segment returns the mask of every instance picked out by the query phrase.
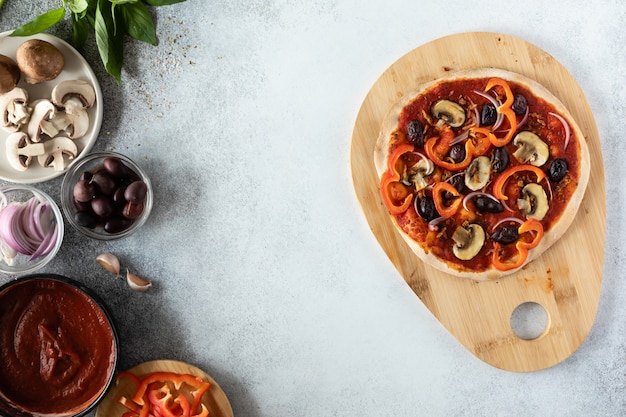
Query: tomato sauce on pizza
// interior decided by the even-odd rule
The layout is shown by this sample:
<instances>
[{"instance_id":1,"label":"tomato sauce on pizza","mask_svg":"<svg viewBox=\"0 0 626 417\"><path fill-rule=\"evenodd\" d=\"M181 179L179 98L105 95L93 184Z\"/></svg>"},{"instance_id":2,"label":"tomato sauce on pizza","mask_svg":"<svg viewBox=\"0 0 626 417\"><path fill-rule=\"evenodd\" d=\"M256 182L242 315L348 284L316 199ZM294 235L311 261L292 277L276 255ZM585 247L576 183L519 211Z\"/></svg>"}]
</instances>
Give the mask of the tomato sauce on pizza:
<instances>
[{"instance_id":1,"label":"tomato sauce on pizza","mask_svg":"<svg viewBox=\"0 0 626 417\"><path fill-rule=\"evenodd\" d=\"M402 100L391 110L381 131L375 154L382 198L396 226L418 255L440 269L466 276L477 277L488 270L494 278L517 270L552 244L570 224L579 206L589 174L589 158L584 136L565 107L542 86L516 74L498 70L481 70L451 76L428 84Z\"/></svg>"}]
</instances>

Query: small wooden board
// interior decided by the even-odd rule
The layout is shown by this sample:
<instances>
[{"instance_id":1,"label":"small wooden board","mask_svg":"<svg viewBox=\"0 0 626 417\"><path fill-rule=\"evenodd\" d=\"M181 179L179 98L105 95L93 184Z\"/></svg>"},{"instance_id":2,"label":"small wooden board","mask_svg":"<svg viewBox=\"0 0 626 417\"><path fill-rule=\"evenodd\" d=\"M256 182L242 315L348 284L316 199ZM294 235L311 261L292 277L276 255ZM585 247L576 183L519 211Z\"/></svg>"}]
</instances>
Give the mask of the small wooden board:
<instances>
[{"instance_id":1,"label":"small wooden board","mask_svg":"<svg viewBox=\"0 0 626 417\"><path fill-rule=\"evenodd\" d=\"M451 35L420 46L399 59L380 76L367 95L357 116L351 142L350 161L355 191L370 227L385 252L406 282L437 319L476 357L500 369L521 372L535 371L555 365L570 356L584 341L593 325L599 301L602 278L606 214L604 171L600 142L593 114L580 87L566 69L549 54L524 40L502 34L481 32ZM522 270L500 280L481 282L455 277L426 265L410 250L396 230L380 197L379 184L372 157L382 121L389 108L401 97L423 83L438 78L447 72L483 67L495 67L519 73L542 84L563 102L578 123L588 143L591 156L591 173L588 188L576 218L564 236L545 253ZM540 336L531 340L519 338L511 328L511 316L516 308L525 302L535 302L547 311L548 325Z\"/></svg>"},{"instance_id":2,"label":"small wooden board","mask_svg":"<svg viewBox=\"0 0 626 417\"><path fill-rule=\"evenodd\" d=\"M211 383L209 391L204 395L202 403L208 408L210 417L233 417L234 415L230 404L225 394L219 385L207 374L198 368L183 362L172 360L157 360L142 363L130 369L129 372L141 377L154 372L171 372L181 374L189 374L197 376ZM123 395L131 398L136 388L128 379L121 379L109 392L97 409L95 417L121 417L127 410L125 407L118 403L118 399Z\"/></svg>"}]
</instances>

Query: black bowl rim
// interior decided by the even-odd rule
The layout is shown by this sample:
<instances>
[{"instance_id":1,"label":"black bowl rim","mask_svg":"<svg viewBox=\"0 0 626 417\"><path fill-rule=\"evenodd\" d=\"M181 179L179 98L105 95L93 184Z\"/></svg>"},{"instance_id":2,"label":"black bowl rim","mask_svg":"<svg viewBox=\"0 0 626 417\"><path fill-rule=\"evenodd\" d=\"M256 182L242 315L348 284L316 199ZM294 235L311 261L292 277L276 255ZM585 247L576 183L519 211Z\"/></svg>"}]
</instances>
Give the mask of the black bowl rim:
<instances>
[{"instance_id":1,"label":"black bowl rim","mask_svg":"<svg viewBox=\"0 0 626 417\"><path fill-rule=\"evenodd\" d=\"M92 411L106 396L114 384L116 377L119 360L120 349L119 342L119 337L114 320L105 302L94 291L75 279L58 274L50 273L33 273L15 278L0 286L0 294L11 286L16 285L22 282L40 279L58 281L69 285L80 291L95 302L102 311L108 322L112 333L114 344L114 352L115 356L111 375L106 384L105 388L97 398L86 408L71 417L81 417ZM15 410L16 414L12 415L4 415L0 410L0 416L9 417L32 417L31 413Z\"/></svg>"}]
</instances>

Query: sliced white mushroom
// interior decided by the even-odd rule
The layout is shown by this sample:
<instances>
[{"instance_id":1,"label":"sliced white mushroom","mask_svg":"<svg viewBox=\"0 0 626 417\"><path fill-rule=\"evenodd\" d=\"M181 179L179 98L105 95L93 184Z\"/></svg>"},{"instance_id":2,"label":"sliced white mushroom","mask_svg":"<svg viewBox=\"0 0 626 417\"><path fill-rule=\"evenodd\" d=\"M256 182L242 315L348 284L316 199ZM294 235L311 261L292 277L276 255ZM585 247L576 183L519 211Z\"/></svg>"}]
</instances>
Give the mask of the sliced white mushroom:
<instances>
[{"instance_id":1,"label":"sliced white mushroom","mask_svg":"<svg viewBox=\"0 0 626 417\"><path fill-rule=\"evenodd\" d=\"M545 216L549 208L549 205L547 195L543 187L537 183L529 183L523 188L517 201L518 208L526 217L541 221Z\"/></svg>"},{"instance_id":2,"label":"sliced white mushroom","mask_svg":"<svg viewBox=\"0 0 626 417\"><path fill-rule=\"evenodd\" d=\"M86 110L94 105L96 98L94 87L89 82L82 80L65 80L56 85L51 92L51 101L57 106L66 110L66 112L71 113L77 109Z\"/></svg>"},{"instance_id":3,"label":"sliced white mushroom","mask_svg":"<svg viewBox=\"0 0 626 417\"><path fill-rule=\"evenodd\" d=\"M32 143L25 132L14 132L8 136L5 143L6 149L6 157L9 164L15 169L19 171L24 171L31 165L33 157L43 155L45 152L45 146L41 143Z\"/></svg>"},{"instance_id":4,"label":"sliced white mushroom","mask_svg":"<svg viewBox=\"0 0 626 417\"><path fill-rule=\"evenodd\" d=\"M518 133L513 140L513 144L518 148L513 154L518 161L522 163L527 163L539 167L545 164L549 157L549 148L547 144L538 137L535 133L528 131L523 131Z\"/></svg>"},{"instance_id":5,"label":"sliced white mushroom","mask_svg":"<svg viewBox=\"0 0 626 417\"><path fill-rule=\"evenodd\" d=\"M54 104L63 110L58 119L56 126L67 133L70 138L77 139L85 135L89 128L90 122L87 110L94 105L96 99L94 87L86 81L82 80L67 80L61 82L54 87L51 93L51 99Z\"/></svg>"},{"instance_id":6,"label":"sliced white mushroom","mask_svg":"<svg viewBox=\"0 0 626 417\"><path fill-rule=\"evenodd\" d=\"M452 127L461 127L465 123L466 117L464 108L457 103L446 99L443 99L436 102L431 108L431 112L434 117L443 121Z\"/></svg>"},{"instance_id":7,"label":"sliced white mushroom","mask_svg":"<svg viewBox=\"0 0 626 417\"><path fill-rule=\"evenodd\" d=\"M475 257L479 253L483 246L485 241L485 233L483 228L477 224L470 224L466 226L458 226L453 234L452 239L456 242L452 249L455 256L461 260L469 260Z\"/></svg>"},{"instance_id":8,"label":"sliced white mushroom","mask_svg":"<svg viewBox=\"0 0 626 417\"><path fill-rule=\"evenodd\" d=\"M467 187L473 191L479 190L485 187L489 181L491 173L491 162L489 158L485 156L479 156L472 161L466 170L464 180Z\"/></svg>"},{"instance_id":9,"label":"sliced white mushroom","mask_svg":"<svg viewBox=\"0 0 626 417\"><path fill-rule=\"evenodd\" d=\"M427 176L432 174L434 170L434 165L431 161L427 159L421 158L417 163L407 169L407 170L401 181L404 184L408 186L414 185L416 190L419 191L427 187L428 183Z\"/></svg>"},{"instance_id":10,"label":"sliced white mushroom","mask_svg":"<svg viewBox=\"0 0 626 417\"><path fill-rule=\"evenodd\" d=\"M78 150L74 141L67 137L63 136L59 136L48 140L44 144L45 150L44 154L38 156L38 161L41 166L46 167L52 167L56 171L63 171L66 166L65 157L72 159L76 157Z\"/></svg>"},{"instance_id":11,"label":"sliced white mushroom","mask_svg":"<svg viewBox=\"0 0 626 417\"><path fill-rule=\"evenodd\" d=\"M10 91L1 95L0 96L0 110L2 113L2 120L1 125L7 132L17 132L22 126L27 124L30 118L31 113L31 109L28 105L28 93L24 88L16 87Z\"/></svg>"},{"instance_id":12,"label":"sliced white mushroom","mask_svg":"<svg viewBox=\"0 0 626 417\"><path fill-rule=\"evenodd\" d=\"M27 131L31 141L36 143L40 142L44 139L42 135L46 135L51 138L57 135L59 131L51 122L51 120L54 116L56 111L55 107L51 101L46 99L39 99L31 102L32 109L32 113L28 124Z\"/></svg>"}]
</instances>

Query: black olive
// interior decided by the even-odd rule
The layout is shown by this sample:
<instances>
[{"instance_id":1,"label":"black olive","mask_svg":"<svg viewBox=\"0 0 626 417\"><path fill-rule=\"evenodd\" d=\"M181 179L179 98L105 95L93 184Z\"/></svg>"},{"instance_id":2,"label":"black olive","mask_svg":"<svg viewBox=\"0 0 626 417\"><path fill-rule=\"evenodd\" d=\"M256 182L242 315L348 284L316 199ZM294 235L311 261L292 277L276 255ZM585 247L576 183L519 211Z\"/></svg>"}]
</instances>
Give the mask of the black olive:
<instances>
[{"instance_id":1,"label":"black olive","mask_svg":"<svg viewBox=\"0 0 626 417\"><path fill-rule=\"evenodd\" d=\"M499 173L504 171L508 167L509 163L509 156L507 150L502 147L497 147L494 152L494 157L492 167L494 172Z\"/></svg>"},{"instance_id":2,"label":"black olive","mask_svg":"<svg viewBox=\"0 0 626 417\"><path fill-rule=\"evenodd\" d=\"M483 106L481 113L481 119L480 121L481 125L488 126L492 125L496 122L497 116L497 111L494 105L490 103L488 103Z\"/></svg>"},{"instance_id":3,"label":"black olive","mask_svg":"<svg viewBox=\"0 0 626 417\"><path fill-rule=\"evenodd\" d=\"M433 198L430 196L424 196L418 200L417 210L419 215L427 222L428 222L440 216L436 209Z\"/></svg>"},{"instance_id":4,"label":"black olive","mask_svg":"<svg viewBox=\"0 0 626 417\"><path fill-rule=\"evenodd\" d=\"M482 212L495 213L500 213L504 211L504 208L502 204L489 197L483 196L479 196L474 199L474 203L477 209Z\"/></svg>"},{"instance_id":5,"label":"black olive","mask_svg":"<svg viewBox=\"0 0 626 417\"><path fill-rule=\"evenodd\" d=\"M422 148L424 144L424 129L422 124L419 120L415 119L410 121L407 125L407 134L409 143L413 144L417 148Z\"/></svg>"},{"instance_id":6,"label":"black olive","mask_svg":"<svg viewBox=\"0 0 626 417\"><path fill-rule=\"evenodd\" d=\"M74 219L76 223L80 226L85 227L91 229L95 228L97 224L97 218L92 212L81 211L74 214Z\"/></svg>"},{"instance_id":7,"label":"black olive","mask_svg":"<svg viewBox=\"0 0 626 417\"><path fill-rule=\"evenodd\" d=\"M458 163L464 160L466 156L466 152L465 147L463 143L457 143L451 147L449 155L452 160L456 163Z\"/></svg>"},{"instance_id":8,"label":"black olive","mask_svg":"<svg viewBox=\"0 0 626 417\"><path fill-rule=\"evenodd\" d=\"M516 226L508 225L507 226L503 226L499 228L491 235L491 239L502 244L509 244L515 242L519 236L518 229Z\"/></svg>"},{"instance_id":9,"label":"black olive","mask_svg":"<svg viewBox=\"0 0 626 417\"><path fill-rule=\"evenodd\" d=\"M450 182L460 194L464 192L466 187L464 179L464 175L456 175L452 177L451 176Z\"/></svg>"},{"instance_id":10,"label":"black olive","mask_svg":"<svg viewBox=\"0 0 626 417\"><path fill-rule=\"evenodd\" d=\"M527 101L525 97L523 95L519 94L514 94L514 99L513 103L511 107L515 114L519 116L525 114L527 107Z\"/></svg>"},{"instance_id":11,"label":"black olive","mask_svg":"<svg viewBox=\"0 0 626 417\"><path fill-rule=\"evenodd\" d=\"M554 182L558 182L562 180L565 176L567 172L568 168L568 164L566 160L562 158L556 158L551 164L549 168L548 175L550 180Z\"/></svg>"}]
</instances>

